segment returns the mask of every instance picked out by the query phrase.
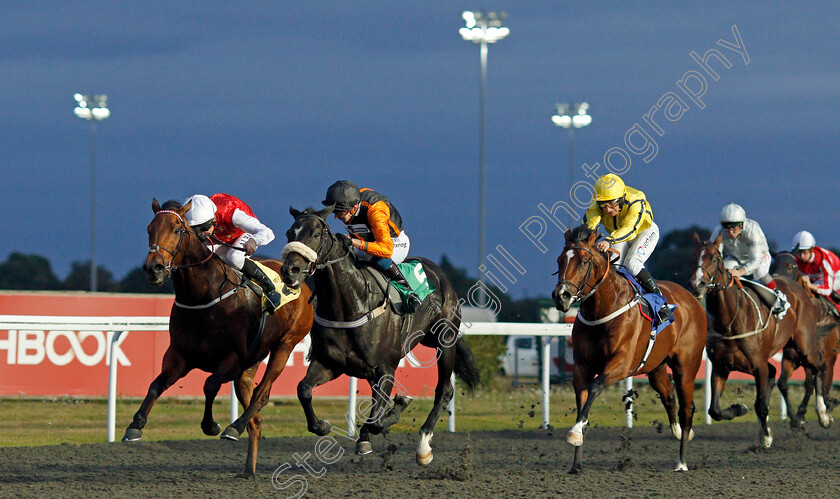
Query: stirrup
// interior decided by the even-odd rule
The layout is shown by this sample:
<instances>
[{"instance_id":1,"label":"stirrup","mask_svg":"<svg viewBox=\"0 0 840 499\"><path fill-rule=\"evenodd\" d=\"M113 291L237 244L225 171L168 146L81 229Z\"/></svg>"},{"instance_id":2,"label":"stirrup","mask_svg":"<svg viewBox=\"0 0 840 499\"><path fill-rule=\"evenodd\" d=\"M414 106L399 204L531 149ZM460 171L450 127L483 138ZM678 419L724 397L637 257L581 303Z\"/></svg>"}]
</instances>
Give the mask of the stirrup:
<instances>
[{"instance_id":1,"label":"stirrup","mask_svg":"<svg viewBox=\"0 0 840 499\"><path fill-rule=\"evenodd\" d=\"M405 308L408 313L413 313L422 306L422 302L419 298L416 293L410 292L404 297L403 301Z\"/></svg>"},{"instance_id":2,"label":"stirrup","mask_svg":"<svg viewBox=\"0 0 840 499\"><path fill-rule=\"evenodd\" d=\"M673 313L668 305L669 304L665 304L657 313L660 323L665 323L669 321L673 317Z\"/></svg>"},{"instance_id":3,"label":"stirrup","mask_svg":"<svg viewBox=\"0 0 840 499\"><path fill-rule=\"evenodd\" d=\"M268 302L269 302L269 306L267 312L272 315L281 305L282 297L276 289L269 292L264 291L264 295Z\"/></svg>"}]
</instances>

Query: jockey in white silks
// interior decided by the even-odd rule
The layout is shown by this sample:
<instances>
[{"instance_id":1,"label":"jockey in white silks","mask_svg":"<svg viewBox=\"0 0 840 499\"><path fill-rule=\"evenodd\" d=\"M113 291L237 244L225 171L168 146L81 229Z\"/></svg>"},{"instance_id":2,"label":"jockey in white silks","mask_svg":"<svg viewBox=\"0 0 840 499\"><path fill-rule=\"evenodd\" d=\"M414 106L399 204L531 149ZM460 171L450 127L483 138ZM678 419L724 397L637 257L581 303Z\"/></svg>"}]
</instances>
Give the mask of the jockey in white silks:
<instances>
[{"instance_id":1,"label":"jockey in white silks","mask_svg":"<svg viewBox=\"0 0 840 499\"><path fill-rule=\"evenodd\" d=\"M748 276L773 290L777 297L777 301L771 309L779 318L783 317L790 305L783 293L777 289L776 282L770 274L771 256L766 238L759 224L755 221L746 217L745 210L739 205L732 203L723 207L719 217L720 223L712 234L711 240L715 241L719 234L722 238L720 252L725 255L724 265L734 277Z\"/></svg>"}]
</instances>

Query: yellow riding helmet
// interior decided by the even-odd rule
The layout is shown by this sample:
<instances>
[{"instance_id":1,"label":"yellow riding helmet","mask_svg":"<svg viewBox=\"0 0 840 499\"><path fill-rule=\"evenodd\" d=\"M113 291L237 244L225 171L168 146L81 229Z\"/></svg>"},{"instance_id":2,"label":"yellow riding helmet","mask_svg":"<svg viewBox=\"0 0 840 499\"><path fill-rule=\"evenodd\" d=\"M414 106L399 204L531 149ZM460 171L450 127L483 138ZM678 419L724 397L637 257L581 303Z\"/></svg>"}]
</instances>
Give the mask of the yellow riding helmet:
<instances>
[{"instance_id":1,"label":"yellow riding helmet","mask_svg":"<svg viewBox=\"0 0 840 499\"><path fill-rule=\"evenodd\" d=\"M601 202L604 201L609 201L620 198L626 194L626 185L621 179L621 178L614 174L607 174L599 178L595 185L595 201Z\"/></svg>"}]
</instances>

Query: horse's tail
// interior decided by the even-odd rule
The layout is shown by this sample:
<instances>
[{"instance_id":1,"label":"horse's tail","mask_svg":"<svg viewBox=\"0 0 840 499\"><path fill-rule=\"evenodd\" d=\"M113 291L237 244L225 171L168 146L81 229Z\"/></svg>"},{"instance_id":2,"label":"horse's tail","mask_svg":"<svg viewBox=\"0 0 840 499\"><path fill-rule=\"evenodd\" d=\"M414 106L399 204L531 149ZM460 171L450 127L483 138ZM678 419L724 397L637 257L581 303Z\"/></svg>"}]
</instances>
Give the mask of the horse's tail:
<instances>
[{"instance_id":1,"label":"horse's tail","mask_svg":"<svg viewBox=\"0 0 840 499\"><path fill-rule=\"evenodd\" d=\"M469 393L473 393L478 386L480 381L480 373L475 363L475 359L471 350L462 337L457 340L455 347L455 359L454 372L467 386Z\"/></svg>"}]
</instances>

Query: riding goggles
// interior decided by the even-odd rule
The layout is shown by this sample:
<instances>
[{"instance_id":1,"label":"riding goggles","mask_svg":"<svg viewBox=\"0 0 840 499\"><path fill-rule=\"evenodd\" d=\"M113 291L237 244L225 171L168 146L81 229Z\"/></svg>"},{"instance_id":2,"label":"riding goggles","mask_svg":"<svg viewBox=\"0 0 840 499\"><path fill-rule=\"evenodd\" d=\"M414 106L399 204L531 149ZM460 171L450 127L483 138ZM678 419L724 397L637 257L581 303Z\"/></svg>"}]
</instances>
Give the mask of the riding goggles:
<instances>
[{"instance_id":1,"label":"riding goggles","mask_svg":"<svg viewBox=\"0 0 840 499\"><path fill-rule=\"evenodd\" d=\"M739 228L743 226L743 222L725 222L721 223L721 225L724 229L728 229Z\"/></svg>"},{"instance_id":2,"label":"riding goggles","mask_svg":"<svg viewBox=\"0 0 840 499\"><path fill-rule=\"evenodd\" d=\"M619 203L619 199L612 199L614 200L601 201L597 201L597 204L599 208L603 208L607 206L612 206L617 207Z\"/></svg>"}]
</instances>

